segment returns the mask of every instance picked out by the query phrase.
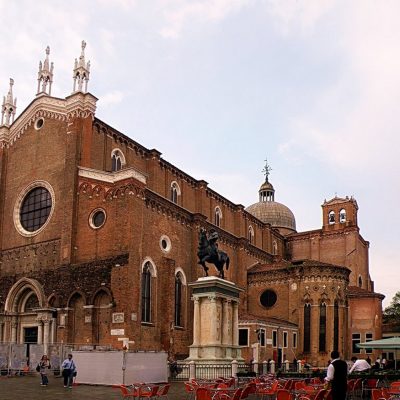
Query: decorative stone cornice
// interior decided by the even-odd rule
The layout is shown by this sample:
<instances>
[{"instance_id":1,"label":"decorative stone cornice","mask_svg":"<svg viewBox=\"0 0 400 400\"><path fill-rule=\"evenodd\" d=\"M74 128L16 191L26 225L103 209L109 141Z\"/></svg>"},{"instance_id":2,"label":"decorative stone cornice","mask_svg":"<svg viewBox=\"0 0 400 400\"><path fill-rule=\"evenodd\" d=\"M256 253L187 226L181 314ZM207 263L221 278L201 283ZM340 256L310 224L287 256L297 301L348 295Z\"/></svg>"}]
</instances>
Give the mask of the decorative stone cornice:
<instances>
[{"instance_id":1,"label":"decorative stone cornice","mask_svg":"<svg viewBox=\"0 0 400 400\"><path fill-rule=\"evenodd\" d=\"M96 106L97 98L89 93L81 93L79 92L67 97L66 99L51 97L45 94L41 94L28 105L28 106L10 127L8 133L4 129L0 130L0 145L9 147L40 117L62 121L68 121L74 118L85 118L89 116L93 118L96 110Z\"/></svg>"},{"instance_id":2,"label":"decorative stone cornice","mask_svg":"<svg viewBox=\"0 0 400 400\"><path fill-rule=\"evenodd\" d=\"M147 176L134 168L125 168L116 172L112 173L83 167L79 167L78 174L80 177L96 180L107 183L114 184L117 182L127 179L133 178L139 181L144 184L148 183L147 182Z\"/></svg>"},{"instance_id":3,"label":"decorative stone cornice","mask_svg":"<svg viewBox=\"0 0 400 400\"><path fill-rule=\"evenodd\" d=\"M96 103L98 99L96 97L89 93L76 92L66 98L66 107L68 119L75 118L85 118L89 116L93 118L96 110Z\"/></svg>"}]
</instances>

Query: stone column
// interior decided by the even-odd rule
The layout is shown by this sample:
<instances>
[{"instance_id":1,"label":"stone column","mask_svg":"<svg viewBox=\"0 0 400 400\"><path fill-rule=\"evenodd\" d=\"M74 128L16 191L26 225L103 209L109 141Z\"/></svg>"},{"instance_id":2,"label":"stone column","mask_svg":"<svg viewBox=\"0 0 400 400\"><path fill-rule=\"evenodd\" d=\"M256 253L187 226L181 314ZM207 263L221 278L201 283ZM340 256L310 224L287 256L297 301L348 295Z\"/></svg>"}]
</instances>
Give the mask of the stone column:
<instances>
[{"instance_id":1,"label":"stone column","mask_svg":"<svg viewBox=\"0 0 400 400\"><path fill-rule=\"evenodd\" d=\"M194 303L194 308L193 329L193 345L199 345L200 343L201 326L200 321L200 301L199 297L195 296L193 297Z\"/></svg>"},{"instance_id":2,"label":"stone column","mask_svg":"<svg viewBox=\"0 0 400 400\"><path fill-rule=\"evenodd\" d=\"M48 354L49 337L50 329L50 320L46 319L47 320L43 320L44 329L43 333L43 337L44 353L47 354Z\"/></svg>"},{"instance_id":3,"label":"stone column","mask_svg":"<svg viewBox=\"0 0 400 400\"><path fill-rule=\"evenodd\" d=\"M227 345L232 344L232 336L230 330L230 322L231 324L230 317L230 311L229 309L231 305L231 301L224 299L223 298L222 324L222 343L223 345Z\"/></svg>"},{"instance_id":4,"label":"stone column","mask_svg":"<svg viewBox=\"0 0 400 400\"><path fill-rule=\"evenodd\" d=\"M41 319L37 319L38 325L38 344L42 344L43 342L43 323Z\"/></svg>"},{"instance_id":5,"label":"stone column","mask_svg":"<svg viewBox=\"0 0 400 400\"><path fill-rule=\"evenodd\" d=\"M11 323L11 343L17 343L17 329L18 325L17 318L15 317L13 317Z\"/></svg>"},{"instance_id":6,"label":"stone column","mask_svg":"<svg viewBox=\"0 0 400 400\"><path fill-rule=\"evenodd\" d=\"M210 344L216 344L217 342L217 304L216 300L217 300L215 296L209 296L210 306L210 314L209 319L210 317Z\"/></svg>"},{"instance_id":7,"label":"stone column","mask_svg":"<svg viewBox=\"0 0 400 400\"><path fill-rule=\"evenodd\" d=\"M57 318L52 318L51 323L51 336L50 341L52 344L56 342L56 334L57 322Z\"/></svg>"},{"instance_id":8,"label":"stone column","mask_svg":"<svg viewBox=\"0 0 400 400\"><path fill-rule=\"evenodd\" d=\"M238 328L238 320L239 322L238 313L238 302L234 301L233 302L232 306L233 310L233 314L232 317L233 325L232 323L233 328L232 333L232 344L233 346L237 346L239 345Z\"/></svg>"}]
</instances>

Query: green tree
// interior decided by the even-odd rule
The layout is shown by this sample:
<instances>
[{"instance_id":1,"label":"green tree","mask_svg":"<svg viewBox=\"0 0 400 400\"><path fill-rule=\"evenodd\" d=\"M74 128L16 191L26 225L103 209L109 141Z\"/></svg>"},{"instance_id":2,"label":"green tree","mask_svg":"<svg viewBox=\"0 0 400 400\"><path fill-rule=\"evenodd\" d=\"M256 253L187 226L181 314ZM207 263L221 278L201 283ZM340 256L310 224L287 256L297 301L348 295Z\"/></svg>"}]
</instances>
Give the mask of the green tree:
<instances>
[{"instance_id":1,"label":"green tree","mask_svg":"<svg viewBox=\"0 0 400 400\"><path fill-rule=\"evenodd\" d=\"M393 298L390 305L384 309L383 315L383 319L385 323L396 322L400 323L400 292L397 292Z\"/></svg>"}]
</instances>

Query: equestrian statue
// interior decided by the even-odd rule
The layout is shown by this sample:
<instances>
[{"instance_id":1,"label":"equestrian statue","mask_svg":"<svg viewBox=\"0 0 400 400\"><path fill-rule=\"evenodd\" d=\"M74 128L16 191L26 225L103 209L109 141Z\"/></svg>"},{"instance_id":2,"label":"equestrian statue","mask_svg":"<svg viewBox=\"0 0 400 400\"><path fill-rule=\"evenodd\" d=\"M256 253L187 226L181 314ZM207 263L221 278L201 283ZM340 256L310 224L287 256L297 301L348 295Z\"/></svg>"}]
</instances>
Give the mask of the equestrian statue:
<instances>
[{"instance_id":1,"label":"equestrian statue","mask_svg":"<svg viewBox=\"0 0 400 400\"><path fill-rule=\"evenodd\" d=\"M224 279L224 265L226 265L226 270L228 270L230 260L228 254L218 249L218 245L217 241L219 238L217 231L211 229L208 235L205 229L201 227L199 235L199 241L198 250L197 254L199 259L198 264L202 265L205 272L205 276L208 276L208 272L209 268L206 266L206 262L214 264L215 268L219 271L219 277Z\"/></svg>"}]
</instances>

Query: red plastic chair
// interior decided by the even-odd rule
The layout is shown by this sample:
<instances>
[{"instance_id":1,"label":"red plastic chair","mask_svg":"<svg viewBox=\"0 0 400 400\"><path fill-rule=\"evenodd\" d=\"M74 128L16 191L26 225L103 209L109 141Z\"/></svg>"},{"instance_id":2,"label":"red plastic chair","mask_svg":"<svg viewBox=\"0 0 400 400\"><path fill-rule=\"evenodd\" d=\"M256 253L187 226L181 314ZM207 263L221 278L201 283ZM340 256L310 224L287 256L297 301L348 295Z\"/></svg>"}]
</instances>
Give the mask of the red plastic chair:
<instances>
[{"instance_id":1,"label":"red plastic chair","mask_svg":"<svg viewBox=\"0 0 400 400\"><path fill-rule=\"evenodd\" d=\"M184 386L187 398L187 400L192 400L194 396L195 392L195 386L190 382L184 382Z\"/></svg>"},{"instance_id":2,"label":"red plastic chair","mask_svg":"<svg viewBox=\"0 0 400 400\"><path fill-rule=\"evenodd\" d=\"M161 386L157 394L157 397L160 398L164 398L168 400L168 393L171 385L170 384L166 384L162 386Z\"/></svg>"},{"instance_id":3,"label":"red plastic chair","mask_svg":"<svg viewBox=\"0 0 400 400\"><path fill-rule=\"evenodd\" d=\"M326 397L328 390L326 389L321 389L321 391L320 389L314 398L314 400L322 400L326 399Z\"/></svg>"},{"instance_id":4,"label":"red plastic chair","mask_svg":"<svg viewBox=\"0 0 400 400\"><path fill-rule=\"evenodd\" d=\"M143 386L139 388L139 398L146 398L150 399L156 397L158 393L159 387L158 385L153 385L155 386L149 387Z\"/></svg>"},{"instance_id":5,"label":"red plastic chair","mask_svg":"<svg viewBox=\"0 0 400 400\"><path fill-rule=\"evenodd\" d=\"M276 396L276 400L291 400L291 395L289 391L290 390L283 389L279 389L277 392Z\"/></svg>"},{"instance_id":6,"label":"red plastic chair","mask_svg":"<svg viewBox=\"0 0 400 400\"><path fill-rule=\"evenodd\" d=\"M209 388L201 387L200 387L196 389L195 399L198 400L212 400L212 397L211 392Z\"/></svg>"},{"instance_id":7,"label":"red plastic chair","mask_svg":"<svg viewBox=\"0 0 400 400\"><path fill-rule=\"evenodd\" d=\"M138 394L135 390L130 390L124 385L112 385L113 388L120 389L121 393L123 399L132 398L136 398Z\"/></svg>"}]
</instances>

